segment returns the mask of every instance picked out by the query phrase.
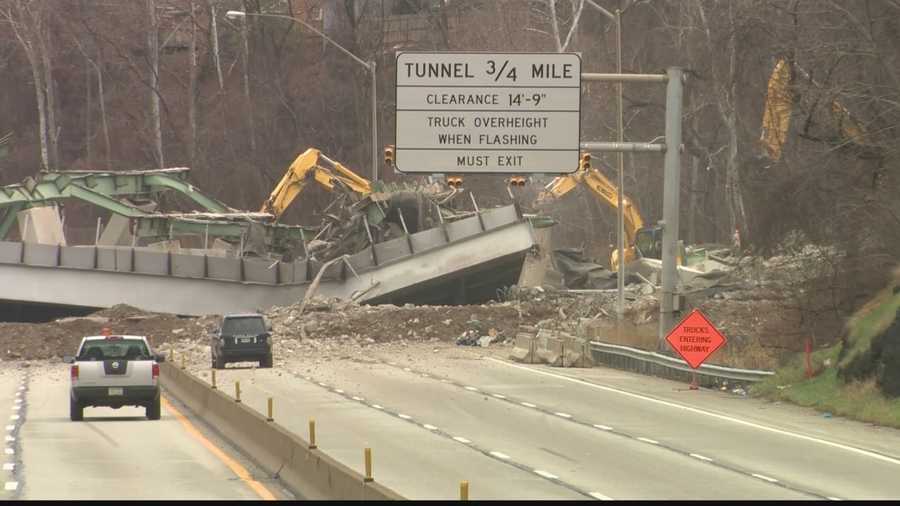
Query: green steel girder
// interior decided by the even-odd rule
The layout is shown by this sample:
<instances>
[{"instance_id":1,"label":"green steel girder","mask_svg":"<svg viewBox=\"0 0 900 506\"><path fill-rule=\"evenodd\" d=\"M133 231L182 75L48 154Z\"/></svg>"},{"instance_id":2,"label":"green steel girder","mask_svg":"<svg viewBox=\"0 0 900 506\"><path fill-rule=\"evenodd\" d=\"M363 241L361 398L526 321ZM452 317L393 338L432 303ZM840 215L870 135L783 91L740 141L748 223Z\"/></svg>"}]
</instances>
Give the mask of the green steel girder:
<instances>
[{"instance_id":1,"label":"green steel girder","mask_svg":"<svg viewBox=\"0 0 900 506\"><path fill-rule=\"evenodd\" d=\"M170 233L175 234L192 234L203 235L208 233L210 237L225 237L238 238L247 233L250 223L246 222L214 221L198 221L191 219L182 219L170 217L159 217L147 216L136 219L137 225L137 236L142 237L168 237ZM307 231L304 227L265 224L267 241L273 244L277 242L307 240L311 239L314 235L314 231Z\"/></svg>"},{"instance_id":2,"label":"green steel girder","mask_svg":"<svg viewBox=\"0 0 900 506\"><path fill-rule=\"evenodd\" d=\"M14 204L6 207L4 216L0 222L0 239L5 238L10 229L17 219L17 213L24 208L24 204Z\"/></svg>"},{"instance_id":3,"label":"green steel girder","mask_svg":"<svg viewBox=\"0 0 900 506\"><path fill-rule=\"evenodd\" d=\"M183 194L201 206L208 211L213 212L225 213L233 210L223 203L202 193L191 184L179 179L175 179L167 176L154 174L145 177L145 182L153 186L173 189Z\"/></svg>"},{"instance_id":4,"label":"green steel girder","mask_svg":"<svg viewBox=\"0 0 900 506\"><path fill-rule=\"evenodd\" d=\"M24 203L26 207L45 205L49 201L75 197L82 198L72 194L82 189L91 193L82 193L89 202L106 207L102 202L112 202L112 197L133 196L139 195L148 196L170 189L180 192L210 212L230 212L230 208L217 200L204 194L185 180L186 171L117 173L108 172L87 174L55 172L41 174L40 179L28 178L22 183L0 187L0 208L19 203Z\"/></svg>"}]
</instances>

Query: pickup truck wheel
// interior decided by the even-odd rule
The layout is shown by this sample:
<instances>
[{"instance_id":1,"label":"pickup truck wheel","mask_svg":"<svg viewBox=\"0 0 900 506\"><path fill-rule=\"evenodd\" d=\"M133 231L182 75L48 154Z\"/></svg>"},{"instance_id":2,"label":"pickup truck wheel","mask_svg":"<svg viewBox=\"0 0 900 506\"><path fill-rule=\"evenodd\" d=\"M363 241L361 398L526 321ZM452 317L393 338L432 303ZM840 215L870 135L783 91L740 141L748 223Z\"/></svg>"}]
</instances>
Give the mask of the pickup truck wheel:
<instances>
[{"instance_id":1,"label":"pickup truck wheel","mask_svg":"<svg viewBox=\"0 0 900 506\"><path fill-rule=\"evenodd\" d=\"M83 412L84 408L79 402L74 399L70 398L70 421L83 421Z\"/></svg>"},{"instance_id":2,"label":"pickup truck wheel","mask_svg":"<svg viewBox=\"0 0 900 506\"><path fill-rule=\"evenodd\" d=\"M161 417L161 403L160 398L158 395L154 400L149 403L146 408L146 415L149 420L159 420Z\"/></svg>"}]
</instances>

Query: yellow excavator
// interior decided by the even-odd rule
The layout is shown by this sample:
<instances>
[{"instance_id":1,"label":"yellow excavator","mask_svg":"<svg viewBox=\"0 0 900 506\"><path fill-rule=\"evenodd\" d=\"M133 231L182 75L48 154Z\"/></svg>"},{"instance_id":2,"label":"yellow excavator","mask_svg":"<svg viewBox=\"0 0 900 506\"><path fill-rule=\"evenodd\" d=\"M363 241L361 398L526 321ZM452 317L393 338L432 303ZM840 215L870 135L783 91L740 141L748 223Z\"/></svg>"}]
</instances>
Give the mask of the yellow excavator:
<instances>
[{"instance_id":1,"label":"yellow excavator","mask_svg":"<svg viewBox=\"0 0 900 506\"><path fill-rule=\"evenodd\" d=\"M594 195L613 208L618 208L618 189L599 170L592 168L590 163L591 157L589 153L582 153L578 170L573 174L557 177L547 185L537 198L539 204L553 198L560 198L580 184L586 185ZM624 258L626 265L638 257L662 259L662 228L658 226L645 226L642 218L635 204L627 196L623 196L623 209L625 240ZM613 249L610 259L611 270L618 270L618 249ZM683 255L679 254L677 260L678 265L682 264Z\"/></svg>"},{"instance_id":2,"label":"yellow excavator","mask_svg":"<svg viewBox=\"0 0 900 506\"><path fill-rule=\"evenodd\" d=\"M371 183L366 179L359 176L346 167L322 154L319 149L309 148L293 161L282 178L263 205L260 211L274 215L277 221L293 201L303 190L310 181L315 181L329 191L333 191L336 185L343 185L363 197L367 196L372 193Z\"/></svg>"}]
</instances>

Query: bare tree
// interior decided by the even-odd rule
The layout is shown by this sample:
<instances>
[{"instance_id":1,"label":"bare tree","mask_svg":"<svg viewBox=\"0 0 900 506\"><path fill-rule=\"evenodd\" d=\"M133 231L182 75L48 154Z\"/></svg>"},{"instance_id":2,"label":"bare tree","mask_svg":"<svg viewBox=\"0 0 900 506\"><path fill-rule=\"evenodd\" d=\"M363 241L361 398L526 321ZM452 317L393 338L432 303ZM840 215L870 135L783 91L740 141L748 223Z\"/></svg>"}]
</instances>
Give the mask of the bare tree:
<instances>
[{"instance_id":1,"label":"bare tree","mask_svg":"<svg viewBox=\"0 0 900 506\"><path fill-rule=\"evenodd\" d=\"M58 134L55 116L55 99L52 69L50 61L50 32L48 27L47 8L42 0L11 0L12 8L8 8L3 14L24 51L29 62L32 74L38 112L41 161L42 170L54 169L58 162Z\"/></svg>"}]
</instances>

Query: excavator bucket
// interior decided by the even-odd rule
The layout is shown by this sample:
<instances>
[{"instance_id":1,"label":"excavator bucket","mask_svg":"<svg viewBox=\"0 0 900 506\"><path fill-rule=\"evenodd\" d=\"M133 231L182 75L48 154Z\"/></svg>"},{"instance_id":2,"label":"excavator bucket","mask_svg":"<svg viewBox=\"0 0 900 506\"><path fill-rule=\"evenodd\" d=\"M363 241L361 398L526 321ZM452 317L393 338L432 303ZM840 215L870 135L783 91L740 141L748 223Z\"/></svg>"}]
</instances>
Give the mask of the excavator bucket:
<instances>
[{"instance_id":1,"label":"excavator bucket","mask_svg":"<svg viewBox=\"0 0 900 506\"><path fill-rule=\"evenodd\" d=\"M782 58L775 66L769 80L763 116L761 142L764 146L770 159L775 160L780 159L790 124L793 99L791 88L791 71L789 63Z\"/></svg>"}]
</instances>

